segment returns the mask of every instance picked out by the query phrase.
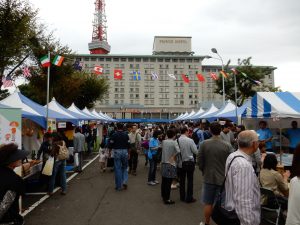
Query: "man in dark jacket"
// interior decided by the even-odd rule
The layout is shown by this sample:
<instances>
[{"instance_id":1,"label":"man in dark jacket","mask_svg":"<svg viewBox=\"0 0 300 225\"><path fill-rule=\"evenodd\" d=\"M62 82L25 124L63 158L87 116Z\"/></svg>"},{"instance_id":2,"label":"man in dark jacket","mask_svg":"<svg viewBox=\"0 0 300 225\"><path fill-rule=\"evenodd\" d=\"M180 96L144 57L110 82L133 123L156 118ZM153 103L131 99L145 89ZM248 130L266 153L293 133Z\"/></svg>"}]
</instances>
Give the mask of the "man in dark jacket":
<instances>
[{"instance_id":1,"label":"man in dark jacket","mask_svg":"<svg viewBox=\"0 0 300 225\"><path fill-rule=\"evenodd\" d=\"M221 125L217 122L213 122L210 126L210 131L213 136L208 140L206 140L200 144L199 152L197 156L197 160L199 167L203 174L204 178L203 177L202 196L202 201L204 205L205 224L210 224L210 219L212 212L214 202L220 190L225 177L225 166L226 160L230 153L234 151L231 145L220 137L221 129Z\"/></svg>"},{"instance_id":2,"label":"man in dark jacket","mask_svg":"<svg viewBox=\"0 0 300 225\"><path fill-rule=\"evenodd\" d=\"M117 125L117 131L111 136L110 141L110 145L109 147L113 150L114 158L115 181L115 186L116 184L115 190L120 191L127 188L128 180L128 173L127 169L128 165L128 150L130 146L129 138L128 134L124 132L123 128L124 128L123 124L119 123Z\"/></svg>"}]
</instances>

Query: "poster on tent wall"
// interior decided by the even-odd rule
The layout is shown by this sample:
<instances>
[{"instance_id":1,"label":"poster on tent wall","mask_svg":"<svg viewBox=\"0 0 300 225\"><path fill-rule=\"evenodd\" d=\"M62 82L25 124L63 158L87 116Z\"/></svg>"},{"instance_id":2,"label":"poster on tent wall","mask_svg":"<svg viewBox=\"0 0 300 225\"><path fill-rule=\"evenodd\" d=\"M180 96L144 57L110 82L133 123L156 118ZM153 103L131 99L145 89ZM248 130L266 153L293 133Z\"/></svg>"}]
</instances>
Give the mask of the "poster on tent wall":
<instances>
[{"instance_id":1,"label":"poster on tent wall","mask_svg":"<svg viewBox=\"0 0 300 225\"><path fill-rule=\"evenodd\" d=\"M20 148L22 147L21 136L21 111L20 109L0 108L0 144L4 144L13 143L17 144Z\"/></svg>"},{"instance_id":2,"label":"poster on tent wall","mask_svg":"<svg viewBox=\"0 0 300 225\"><path fill-rule=\"evenodd\" d=\"M50 119L49 117L48 122L48 126L47 124L48 129L48 133L49 131L50 133L56 131L57 131L56 123L56 119Z\"/></svg>"}]
</instances>

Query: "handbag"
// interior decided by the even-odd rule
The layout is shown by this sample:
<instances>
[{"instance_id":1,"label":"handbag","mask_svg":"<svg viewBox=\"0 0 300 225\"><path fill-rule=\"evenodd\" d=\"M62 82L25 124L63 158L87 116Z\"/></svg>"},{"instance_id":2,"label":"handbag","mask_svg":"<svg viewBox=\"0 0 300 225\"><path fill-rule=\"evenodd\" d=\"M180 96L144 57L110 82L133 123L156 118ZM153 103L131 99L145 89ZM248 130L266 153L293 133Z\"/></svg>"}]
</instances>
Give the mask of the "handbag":
<instances>
[{"instance_id":1,"label":"handbag","mask_svg":"<svg viewBox=\"0 0 300 225\"><path fill-rule=\"evenodd\" d=\"M51 176L53 171L54 163L54 157L49 157L45 164L45 165L42 171L42 174L47 176Z\"/></svg>"},{"instance_id":2,"label":"handbag","mask_svg":"<svg viewBox=\"0 0 300 225\"><path fill-rule=\"evenodd\" d=\"M176 178L177 174L177 171L175 166L169 163L162 163L161 165L161 169L162 177L169 178Z\"/></svg>"},{"instance_id":3,"label":"handbag","mask_svg":"<svg viewBox=\"0 0 300 225\"><path fill-rule=\"evenodd\" d=\"M213 209L212 216L211 216L215 223L219 225L240 225L240 221L237 215L235 210L231 210L231 211L225 209L223 204L221 203L223 203L222 198L224 195L225 182L228 174L229 169L234 159L240 157L245 158L242 156L235 156L231 161L229 164L227 172L223 183L220 191L217 197L217 199Z\"/></svg>"},{"instance_id":4,"label":"handbag","mask_svg":"<svg viewBox=\"0 0 300 225\"><path fill-rule=\"evenodd\" d=\"M59 144L59 152L57 158L59 160L64 160L69 158L69 152L66 146L64 141L63 140L63 144L61 147Z\"/></svg>"}]
</instances>

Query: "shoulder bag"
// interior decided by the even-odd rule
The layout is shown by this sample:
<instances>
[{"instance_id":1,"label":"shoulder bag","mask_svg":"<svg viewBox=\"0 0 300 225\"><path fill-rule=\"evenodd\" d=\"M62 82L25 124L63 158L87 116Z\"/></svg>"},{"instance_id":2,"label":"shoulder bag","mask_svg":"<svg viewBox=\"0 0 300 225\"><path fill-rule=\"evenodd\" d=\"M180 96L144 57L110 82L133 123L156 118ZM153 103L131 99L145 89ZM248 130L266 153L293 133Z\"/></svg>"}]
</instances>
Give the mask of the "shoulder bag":
<instances>
[{"instance_id":1,"label":"shoulder bag","mask_svg":"<svg viewBox=\"0 0 300 225\"><path fill-rule=\"evenodd\" d=\"M64 160L69 158L69 152L67 147L66 146L64 140L62 145L59 145L59 152L57 158L59 160Z\"/></svg>"},{"instance_id":2,"label":"shoulder bag","mask_svg":"<svg viewBox=\"0 0 300 225\"><path fill-rule=\"evenodd\" d=\"M228 173L230 167L235 158L241 157L244 158L243 156L235 156L231 161L229 164L225 178L220 191L217 197L217 199L213 209L212 216L211 216L215 223L221 225L240 225L240 221L237 215L235 210L230 211L225 209L223 205L222 207L222 200L223 192L225 187L225 183Z\"/></svg>"}]
</instances>

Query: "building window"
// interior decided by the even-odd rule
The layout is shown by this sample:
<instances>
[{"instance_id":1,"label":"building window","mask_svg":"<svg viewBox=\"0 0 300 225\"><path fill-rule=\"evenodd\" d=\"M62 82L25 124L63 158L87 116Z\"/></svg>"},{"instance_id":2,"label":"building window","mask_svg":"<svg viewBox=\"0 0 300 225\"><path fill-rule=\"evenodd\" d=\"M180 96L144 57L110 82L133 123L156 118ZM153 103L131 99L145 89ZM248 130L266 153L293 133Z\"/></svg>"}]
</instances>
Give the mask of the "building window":
<instances>
[{"instance_id":1,"label":"building window","mask_svg":"<svg viewBox=\"0 0 300 225\"><path fill-rule=\"evenodd\" d=\"M113 58L114 63L115 62L118 62L119 60L119 58Z\"/></svg>"},{"instance_id":2,"label":"building window","mask_svg":"<svg viewBox=\"0 0 300 225\"><path fill-rule=\"evenodd\" d=\"M186 61L190 63L192 62L192 59L187 59Z\"/></svg>"},{"instance_id":3,"label":"building window","mask_svg":"<svg viewBox=\"0 0 300 225\"><path fill-rule=\"evenodd\" d=\"M128 58L129 63L130 62L133 62L135 60L132 58Z\"/></svg>"},{"instance_id":4,"label":"building window","mask_svg":"<svg viewBox=\"0 0 300 225\"><path fill-rule=\"evenodd\" d=\"M145 94L145 98L148 98L148 94Z\"/></svg>"},{"instance_id":5,"label":"building window","mask_svg":"<svg viewBox=\"0 0 300 225\"><path fill-rule=\"evenodd\" d=\"M118 100L115 100L115 104L118 104Z\"/></svg>"},{"instance_id":6,"label":"building window","mask_svg":"<svg viewBox=\"0 0 300 225\"><path fill-rule=\"evenodd\" d=\"M115 92L118 92L118 88L115 88Z\"/></svg>"},{"instance_id":7,"label":"building window","mask_svg":"<svg viewBox=\"0 0 300 225\"><path fill-rule=\"evenodd\" d=\"M115 94L115 98L118 98L118 94Z\"/></svg>"},{"instance_id":8,"label":"building window","mask_svg":"<svg viewBox=\"0 0 300 225\"><path fill-rule=\"evenodd\" d=\"M127 61L126 58L121 58L122 63L123 62L126 62Z\"/></svg>"},{"instance_id":9,"label":"building window","mask_svg":"<svg viewBox=\"0 0 300 225\"><path fill-rule=\"evenodd\" d=\"M193 61L198 63L200 60L198 59L193 59L195 60Z\"/></svg>"},{"instance_id":10,"label":"building window","mask_svg":"<svg viewBox=\"0 0 300 225\"><path fill-rule=\"evenodd\" d=\"M98 60L102 62L103 60L104 62L104 58L99 58Z\"/></svg>"},{"instance_id":11,"label":"building window","mask_svg":"<svg viewBox=\"0 0 300 225\"><path fill-rule=\"evenodd\" d=\"M184 105L184 101L182 100L180 100L180 105Z\"/></svg>"},{"instance_id":12,"label":"building window","mask_svg":"<svg viewBox=\"0 0 300 225\"><path fill-rule=\"evenodd\" d=\"M193 98L192 97L192 95L189 95L189 99Z\"/></svg>"},{"instance_id":13,"label":"building window","mask_svg":"<svg viewBox=\"0 0 300 225\"><path fill-rule=\"evenodd\" d=\"M178 61L182 62L185 62L185 59L181 59Z\"/></svg>"},{"instance_id":14,"label":"building window","mask_svg":"<svg viewBox=\"0 0 300 225\"><path fill-rule=\"evenodd\" d=\"M150 58L150 62L156 62L156 58Z\"/></svg>"},{"instance_id":15,"label":"building window","mask_svg":"<svg viewBox=\"0 0 300 225\"><path fill-rule=\"evenodd\" d=\"M135 61L137 62L141 62L141 58L136 58Z\"/></svg>"},{"instance_id":16,"label":"building window","mask_svg":"<svg viewBox=\"0 0 300 225\"><path fill-rule=\"evenodd\" d=\"M136 94L135 97L138 98L139 98L139 94Z\"/></svg>"},{"instance_id":17,"label":"building window","mask_svg":"<svg viewBox=\"0 0 300 225\"><path fill-rule=\"evenodd\" d=\"M105 60L110 62L111 60L111 58L105 58L107 59Z\"/></svg>"},{"instance_id":18,"label":"building window","mask_svg":"<svg viewBox=\"0 0 300 225\"><path fill-rule=\"evenodd\" d=\"M143 62L148 62L150 60L147 58L143 58Z\"/></svg>"},{"instance_id":19,"label":"building window","mask_svg":"<svg viewBox=\"0 0 300 225\"><path fill-rule=\"evenodd\" d=\"M163 58L158 58L158 62L163 62Z\"/></svg>"},{"instance_id":20,"label":"building window","mask_svg":"<svg viewBox=\"0 0 300 225\"><path fill-rule=\"evenodd\" d=\"M96 57L91 57L91 61L96 61Z\"/></svg>"}]
</instances>

